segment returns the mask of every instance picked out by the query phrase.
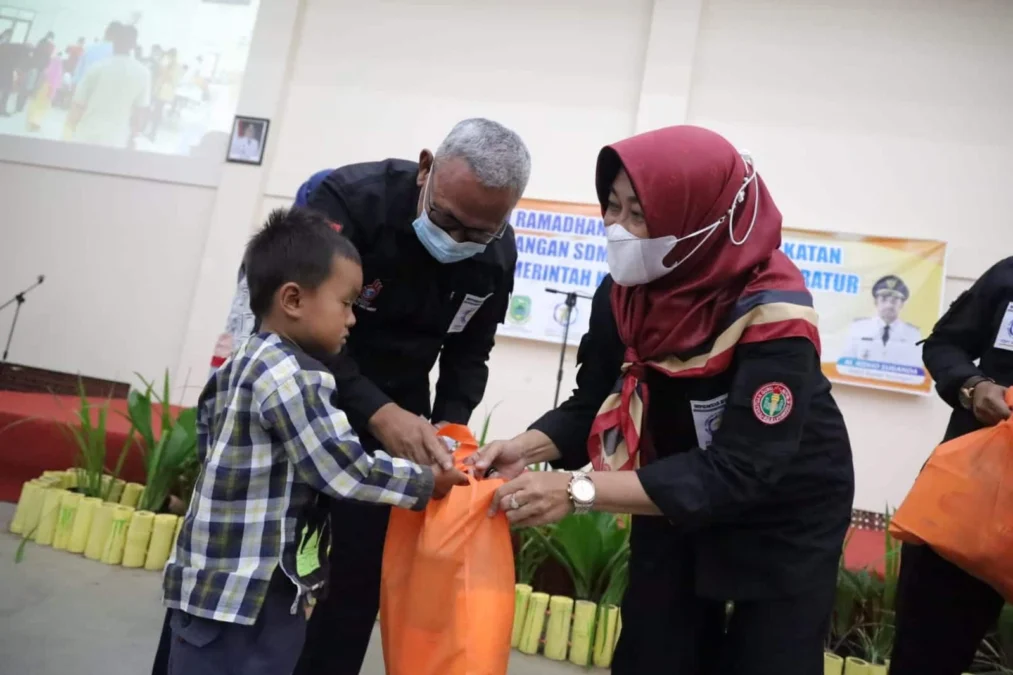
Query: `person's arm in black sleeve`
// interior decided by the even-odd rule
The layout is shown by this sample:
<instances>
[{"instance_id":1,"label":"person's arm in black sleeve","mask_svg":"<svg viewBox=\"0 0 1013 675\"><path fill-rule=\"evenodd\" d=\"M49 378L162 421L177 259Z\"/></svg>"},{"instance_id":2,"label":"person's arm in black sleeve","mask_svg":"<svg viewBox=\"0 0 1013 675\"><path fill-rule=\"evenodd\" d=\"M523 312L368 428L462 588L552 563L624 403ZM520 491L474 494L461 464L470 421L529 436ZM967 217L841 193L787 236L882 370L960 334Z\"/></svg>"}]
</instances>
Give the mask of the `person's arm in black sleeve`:
<instances>
[{"instance_id":1,"label":"person's arm in black sleeve","mask_svg":"<svg viewBox=\"0 0 1013 675\"><path fill-rule=\"evenodd\" d=\"M798 452L803 428L809 414L811 399L821 376L816 348L804 338L788 338L768 342L739 345L736 356L737 365L721 424L710 447L672 455L644 466L637 473L644 490L662 515L678 526L693 529L746 512L775 487ZM763 398L768 391L775 395L782 387L790 393L790 399ZM650 414L664 415L665 411L654 408Z\"/></svg>"},{"instance_id":2,"label":"person's arm in black sleeve","mask_svg":"<svg viewBox=\"0 0 1013 675\"><path fill-rule=\"evenodd\" d=\"M467 424L474 409L482 399L487 385L489 371L487 363L494 344L497 326L504 321L512 287L512 268L490 297L486 299L461 332L448 335L444 341L439 362L439 375L431 420L437 423L445 422L461 424Z\"/></svg>"},{"instance_id":3,"label":"person's arm in black sleeve","mask_svg":"<svg viewBox=\"0 0 1013 675\"><path fill-rule=\"evenodd\" d=\"M364 429L376 411L392 401L379 387L361 373L350 349L346 348L326 362L337 382L337 394L336 405L346 412L354 427ZM335 181L326 178L307 197L307 207L323 214L354 244L361 255L368 244L364 231L365 225L354 222L349 212L345 199Z\"/></svg>"},{"instance_id":4,"label":"person's arm in black sleeve","mask_svg":"<svg viewBox=\"0 0 1013 675\"><path fill-rule=\"evenodd\" d=\"M930 374L936 382L936 388L941 398L954 409L959 407L958 394L961 387L972 378L979 377L984 379L984 375L974 362L980 358L989 345L991 323L994 311L994 300L998 265L989 270L955 300L937 323L923 345L923 360Z\"/></svg>"},{"instance_id":5,"label":"person's arm in black sleeve","mask_svg":"<svg viewBox=\"0 0 1013 675\"><path fill-rule=\"evenodd\" d=\"M575 388L571 396L557 408L548 412L530 426L531 430L539 431L551 439L562 457L551 464L556 468L572 470L581 468L589 462L587 446L591 426L603 402L611 392L619 377L624 353L612 313L610 297L611 281L607 280L599 286L593 298L588 332L582 337L577 354L578 369Z\"/></svg>"}]
</instances>

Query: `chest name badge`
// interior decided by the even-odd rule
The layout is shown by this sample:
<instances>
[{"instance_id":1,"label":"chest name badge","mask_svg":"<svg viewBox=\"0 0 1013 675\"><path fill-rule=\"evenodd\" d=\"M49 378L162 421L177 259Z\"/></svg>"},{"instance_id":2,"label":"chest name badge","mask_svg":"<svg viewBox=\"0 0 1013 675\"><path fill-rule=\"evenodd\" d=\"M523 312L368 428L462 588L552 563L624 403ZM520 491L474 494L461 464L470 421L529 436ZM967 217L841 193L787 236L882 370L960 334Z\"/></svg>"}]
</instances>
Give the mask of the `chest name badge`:
<instances>
[{"instance_id":1,"label":"chest name badge","mask_svg":"<svg viewBox=\"0 0 1013 675\"><path fill-rule=\"evenodd\" d=\"M706 449L712 444L714 435L720 427L728 396L723 395L706 401L690 401L691 410L698 443L700 449Z\"/></svg>"},{"instance_id":2,"label":"chest name badge","mask_svg":"<svg viewBox=\"0 0 1013 675\"><path fill-rule=\"evenodd\" d=\"M756 418L761 422L768 425L778 424L788 417L793 407L793 396L789 388L781 383L774 382L763 385L755 392L752 402L753 411Z\"/></svg>"},{"instance_id":3,"label":"chest name badge","mask_svg":"<svg viewBox=\"0 0 1013 675\"><path fill-rule=\"evenodd\" d=\"M1013 351L1013 302L1010 302L1007 308L994 343L995 348L1001 349L1009 351Z\"/></svg>"},{"instance_id":4,"label":"chest name badge","mask_svg":"<svg viewBox=\"0 0 1013 675\"><path fill-rule=\"evenodd\" d=\"M463 331L474 315L491 295L481 296L466 294L451 323L447 331L448 334L459 333Z\"/></svg>"}]
</instances>

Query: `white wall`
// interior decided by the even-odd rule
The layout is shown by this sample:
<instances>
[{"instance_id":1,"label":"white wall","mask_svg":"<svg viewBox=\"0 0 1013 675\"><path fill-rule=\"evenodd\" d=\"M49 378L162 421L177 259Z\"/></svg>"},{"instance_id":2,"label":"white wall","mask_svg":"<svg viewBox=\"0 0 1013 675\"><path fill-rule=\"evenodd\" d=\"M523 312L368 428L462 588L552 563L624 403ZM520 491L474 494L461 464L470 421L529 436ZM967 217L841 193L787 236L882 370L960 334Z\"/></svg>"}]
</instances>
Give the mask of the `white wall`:
<instances>
[{"instance_id":1,"label":"white wall","mask_svg":"<svg viewBox=\"0 0 1013 675\"><path fill-rule=\"evenodd\" d=\"M528 197L591 202L594 156L602 144L649 128L685 122L711 126L752 152L790 226L941 239L951 242L947 301L995 260L1013 251L1013 193L1005 184L1006 158L1013 155L1012 107L1013 3L996 0L855 0L816 4L799 0L514 0L447 0L438 5L400 0L263 0L239 113L273 117L271 139L263 168L225 166L204 229L188 320L182 321L176 375L205 372L233 290L235 270L246 236L272 206L289 204L299 184L316 169L391 156L414 158L422 147L434 147L454 122L466 116L487 115L518 129L530 146L535 163ZM858 507L872 509L898 502L941 433L947 410L935 399L840 387L835 390L852 432L858 472ZM500 403L493 420L493 435L515 434L551 405L558 354L555 345L501 339L493 353L488 393L473 422L478 425L484 408ZM66 222L78 207L69 203L51 213ZM569 351L564 391L573 386L573 351ZM20 240L27 246L47 243L34 236Z\"/></svg>"},{"instance_id":2,"label":"white wall","mask_svg":"<svg viewBox=\"0 0 1013 675\"><path fill-rule=\"evenodd\" d=\"M135 371L151 379L176 366L201 259L193 253L201 250L216 193L212 188L12 163L0 162L2 221L0 237L0 303L30 284L38 274L46 274L46 283L26 296L11 347L10 362L136 383ZM0 312L0 332L5 341L14 308Z\"/></svg>"}]
</instances>

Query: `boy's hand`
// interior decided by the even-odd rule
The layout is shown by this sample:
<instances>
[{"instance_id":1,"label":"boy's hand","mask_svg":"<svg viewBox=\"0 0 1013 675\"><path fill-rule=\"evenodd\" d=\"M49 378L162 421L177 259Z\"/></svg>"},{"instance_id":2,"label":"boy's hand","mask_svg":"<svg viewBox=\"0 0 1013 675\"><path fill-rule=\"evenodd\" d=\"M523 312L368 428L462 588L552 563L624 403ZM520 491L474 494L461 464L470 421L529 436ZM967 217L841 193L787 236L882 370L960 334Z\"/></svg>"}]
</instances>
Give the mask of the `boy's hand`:
<instances>
[{"instance_id":1,"label":"boy's hand","mask_svg":"<svg viewBox=\"0 0 1013 675\"><path fill-rule=\"evenodd\" d=\"M435 480L433 495L433 499L442 499L448 494L451 488L455 486L468 484L468 477L463 473L455 468L447 470L443 470L436 466L432 467Z\"/></svg>"}]
</instances>

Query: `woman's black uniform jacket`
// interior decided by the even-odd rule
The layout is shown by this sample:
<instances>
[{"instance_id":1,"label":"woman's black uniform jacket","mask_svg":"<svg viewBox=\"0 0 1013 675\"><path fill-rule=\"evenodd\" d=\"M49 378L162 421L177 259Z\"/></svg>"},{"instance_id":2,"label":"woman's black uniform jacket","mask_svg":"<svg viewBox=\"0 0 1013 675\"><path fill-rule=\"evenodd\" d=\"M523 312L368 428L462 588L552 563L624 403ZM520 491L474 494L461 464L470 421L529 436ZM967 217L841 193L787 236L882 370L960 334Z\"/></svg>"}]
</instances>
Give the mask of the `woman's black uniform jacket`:
<instances>
[{"instance_id":1,"label":"woman's black uniform jacket","mask_svg":"<svg viewBox=\"0 0 1013 675\"><path fill-rule=\"evenodd\" d=\"M631 538L630 586L623 606L624 631L640 611L645 618L663 611L663 606L687 594L718 600L765 600L821 591L835 584L836 571L850 519L854 487L853 467L848 434L813 345L800 337L738 346L730 369L706 379L676 379L649 371L650 403L647 422L659 459L637 470L644 488L665 517L634 517ZM589 330L579 345L577 387L570 399L531 426L549 435L563 455L559 468L576 469L588 464L587 441L592 420L619 377L624 351L610 305L611 278L606 278L594 296ZM763 423L753 409L757 392L772 382L789 388L794 399L788 416L776 424ZM713 430L710 448L699 447ZM715 415L725 395L723 415Z\"/></svg>"}]
</instances>

